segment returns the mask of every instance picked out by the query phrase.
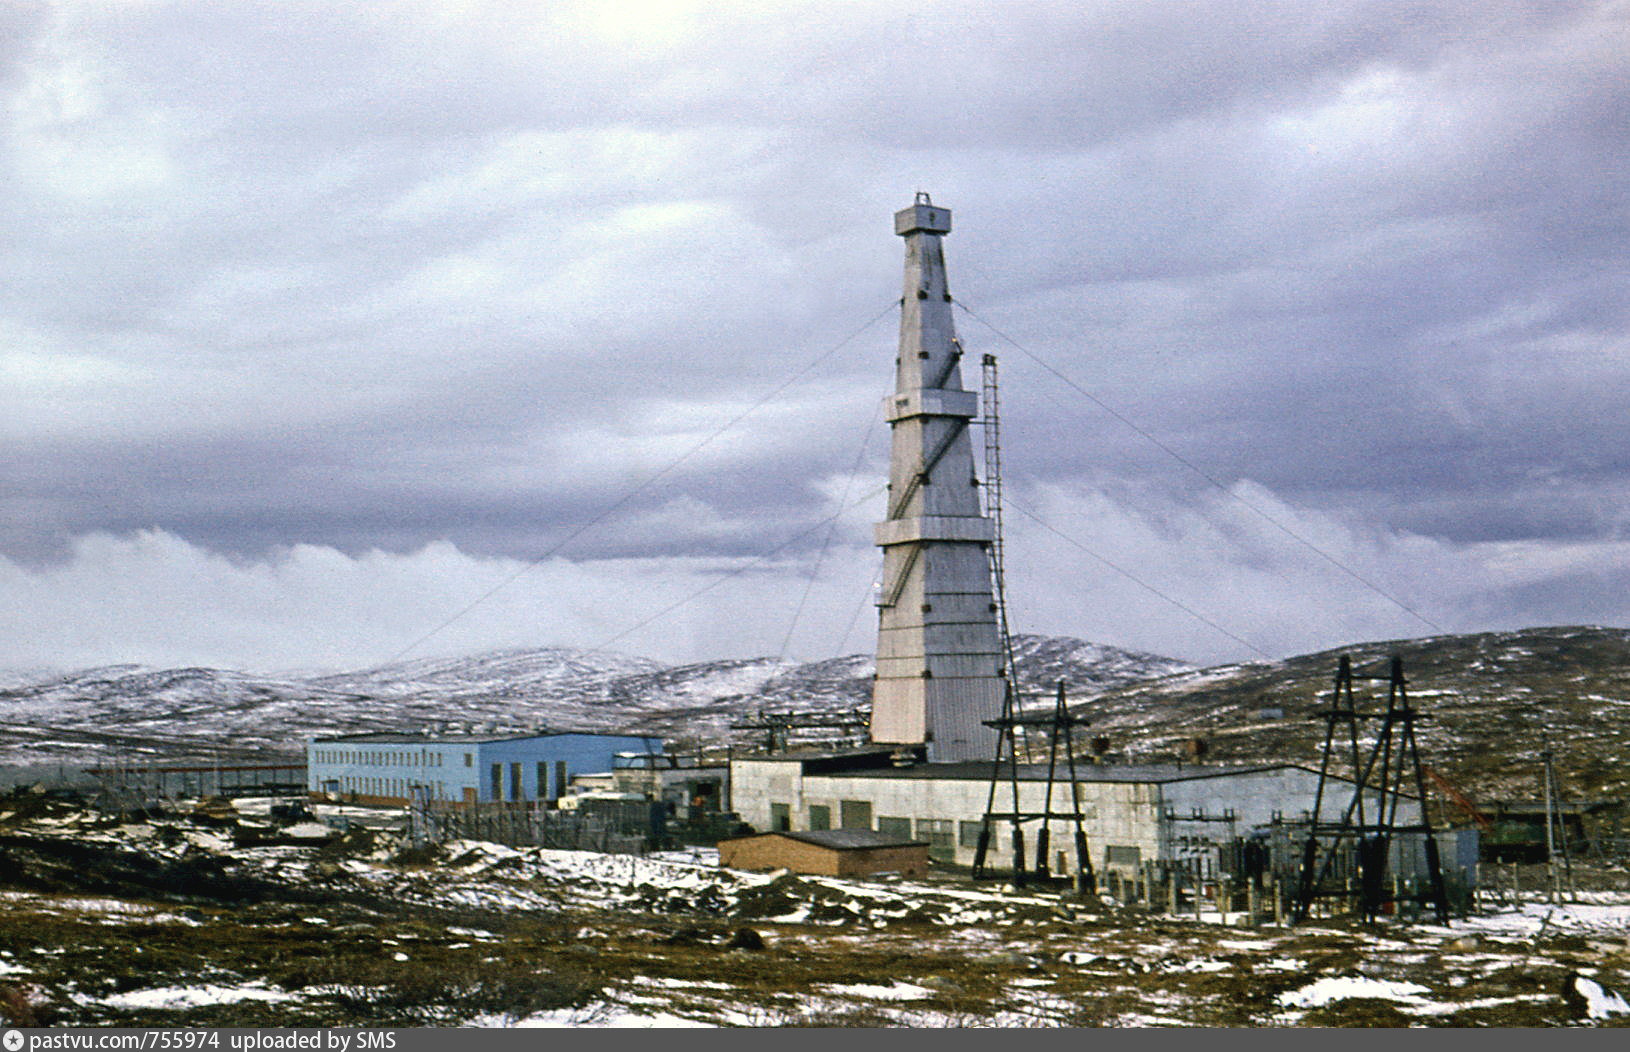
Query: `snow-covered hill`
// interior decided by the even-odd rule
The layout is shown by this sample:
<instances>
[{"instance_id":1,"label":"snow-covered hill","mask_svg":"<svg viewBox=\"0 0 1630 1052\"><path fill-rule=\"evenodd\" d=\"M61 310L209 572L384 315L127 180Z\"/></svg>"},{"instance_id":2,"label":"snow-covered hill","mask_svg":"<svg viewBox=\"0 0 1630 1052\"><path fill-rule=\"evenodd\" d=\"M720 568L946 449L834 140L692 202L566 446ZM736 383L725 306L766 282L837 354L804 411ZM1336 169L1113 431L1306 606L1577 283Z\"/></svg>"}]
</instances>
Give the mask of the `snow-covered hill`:
<instances>
[{"instance_id":1,"label":"snow-covered hill","mask_svg":"<svg viewBox=\"0 0 1630 1052\"><path fill-rule=\"evenodd\" d=\"M868 654L797 665L766 658L672 666L612 653L540 648L405 662L345 674L267 676L201 668L157 669L120 665L62 673L0 673L0 766L297 754L305 735L371 731L578 729L659 734L678 747L763 740L730 726L759 714L792 713L855 720L865 717L874 665ZM1166 760L1186 756L1195 738L1205 741L1208 761L1289 759L1317 765L1325 726L1316 711L1326 705L1338 654L1347 653L1361 672L1379 671L1393 653L1402 656L1412 698L1425 714L1418 737L1426 760L1475 798L1535 795L1540 751L1550 740L1566 794L1618 799L1630 791L1630 630L1558 627L1362 644L1283 660L1199 669L1173 660L1061 637L1022 636L1015 639L1020 687L1032 713L1050 702L1059 681L1113 758ZM805 739L846 733L827 727L803 732Z\"/></svg>"},{"instance_id":2,"label":"snow-covered hill","mask_svg":"<svg viewBox=\"0 0 1630 1052\"><path fill-rule=\"evenodd\" d=\"M1384 674L1393 655L1401 658L1410 702L1422 713L1417 736L1424 759L1475 798L1538 797L1542 750L1550 743L1566 796L1622 800L1630 789L1630 629L1564 626L1365 643L1279 661L1186 670L1160 679L1111 689L1080 706L1097 733L1109 737L1116 754L1129 759L1172 758L1197 738L1205 743L1208 760L1224 761L1278 758L1318 764L1327 723L1317 713L1329 708L1335 670L1343 653L1353 661L1360 710L1375 713L1386 707L1387 683L1364 678Z\"/></svg>"},{"instance_id":3,"label":"snow-covered hill","mask_svg":"<svg viewBox=\"0 0 1630 1052\"><path fill-rule=\"evenodd\" d=\"M870 655L854 655L801 665L764 658L670 666L624 655L553 647L500 651L450 659L423 659L343 674L260 676L225 670L192 668L164 670L125 664L60 674L12 675L0 691L0 764L77 763L187 756L212 758L296 751L305 735L373 731L574 729L649 732L685 743L724 743L732 723L764 711L860 716L868 703L874 663ZM1021 690L1050 696L1059 679L1088 694L1191 669L1181 662L1066 638L1025 636L1015 640Z\"/></svg>"}]
</instances>

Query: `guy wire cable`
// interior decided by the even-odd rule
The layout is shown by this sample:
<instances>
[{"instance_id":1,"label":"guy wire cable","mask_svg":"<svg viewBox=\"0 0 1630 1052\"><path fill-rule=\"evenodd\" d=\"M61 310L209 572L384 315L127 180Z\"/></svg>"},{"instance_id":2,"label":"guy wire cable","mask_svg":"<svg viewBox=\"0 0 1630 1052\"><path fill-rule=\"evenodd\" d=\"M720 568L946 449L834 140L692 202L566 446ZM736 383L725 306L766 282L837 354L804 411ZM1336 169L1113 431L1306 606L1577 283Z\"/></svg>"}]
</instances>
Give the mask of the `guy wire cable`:
<instances>
[{"instance_id":1,"label":"guy wire cable","mask_svg":"<svg viewBox=\"0 0 1630 1052\"><path fill-rule=\"evenodd\" d=\"M755 411L779 395L833 355L863 334L897 307L899 300L895 298L879 313L831 347L810 361L801 369L657 471L626 491L618 498L542 553L532 558L465 606L411 642L385 661L387 665L400 660L481 605L525 574L603 521L643 491L671 472Z\"/></svg>"},{"instance_id":2,"label":"guy wire cable","mask_svg":"<svg viewBox=\"0 0 1630 1052\"><path fill-rule=\"evenodd\" d=\"M887 487L882 485L868 492L849 505L840 508L830 516L817 522L782 541L778 545L727 571L683 598L652 614L596 646L588 648L588 652L603 651L622 639L660 619L769 559L794 543L824 526L835 521L848 511L883 493Z\"/></svg>"},{"instance_id":3,"label":"guy wire cable","mask_svg":"<svg viewBox=\"0 0 1630 1052\"><path fill-rule=\"evenodd\" d=\"M956 306L1027 357L1115 419L1257 516L1320 557L1368 589L1441 635L1447 630L1384 590L1229 488L1212 475L1127 417L1120 413L1023 345L975 312L959 299Z\"/></svg>"},{"instance_id":4,"label":"guy wire cable","mask_svg":"<svg viewBox=\"0 0 1630 1052\"><path fill-rule=\"evenodd\" d=\"M785 658L795 631L837 528L838 517L834 516L829 522L829 527L823 538L822 544L805 583L805 587L791 619L776 658L777 664ZM859 450L844 485L843 491L837 503L840 508L847 508L849 495L859 471L882 411L882 402L879 401L865 430Z\"/></svg>"},{"instance_id":5,"label":"guy wire cable","mask_svg":"<svg viewBox=\"0 0 1630 1052\"><path fill-rule=\"evenodd\" d=\"M1123 577L1235 642L1245 647L1268 661L1277 660L1272 655L1223 627L1213 620L1198 612L1089 548L1084 544L1054 527L1042 519L1034 512L1012 500L1011 496L1004 494L1003 503L1029 518L1041 527Z\"/></svg>"}]
</instances>

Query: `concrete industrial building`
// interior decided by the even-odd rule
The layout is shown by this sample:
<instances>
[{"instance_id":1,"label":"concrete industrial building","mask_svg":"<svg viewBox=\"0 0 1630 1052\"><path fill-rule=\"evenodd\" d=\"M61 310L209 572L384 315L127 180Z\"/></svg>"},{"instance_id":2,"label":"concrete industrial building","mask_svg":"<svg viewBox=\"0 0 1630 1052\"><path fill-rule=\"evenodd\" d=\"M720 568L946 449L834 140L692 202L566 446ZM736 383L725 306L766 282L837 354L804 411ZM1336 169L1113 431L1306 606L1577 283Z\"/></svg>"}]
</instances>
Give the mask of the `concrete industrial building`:
<instances>
[{"instance_id":1,"label":"concrete industrial building","mask_svg":"<svg viewBox=\"0 0 1630 1052\"><path fill-rule=\"evenodd\" d=\"M368 804L402 806L411 802L417 786L429 800L470 803L559 800L575 775L612 770L619 754L662 755L663 744L660 738L579 732L519 735L457 735L433 736L381 733L310 739L307 744L308 792Z\"/></svg>"},{"instance_id":2,"label":"concrete industrial building","mask_svg":"<svg viewBox=\"0 0 1630 1052\"><path fill-rule=\"evenodd\" d=\"M971 866L989 813L1079 813L1096 870L1134 872L1147 863L1180 864L1207 874L1220 864L1220 848L1264 825L1302 820L1312 812L1321 779L1318 770L1288 763L1225 767L1194 764L1078 765L1074 782L1061 766L1048 801L1048 765L997 765L997 733L1006 687L991 550L998 541L994 521L982 513L968 429L980 399L962 388L959 370L963 349L953 327L942 240L951 229L950 214L922 195L895 216L895 231L906 240L905 282L894 394L884 403L892 434L888 515L875 531L884 556L870 737L877 748L845 754L764 756L731 762L731 806L755 830L795 834L868 830L898 840L923 840L936 860ZM988 865L1012 869L1011 822L993 822ZM1062 816L1046 825L1051 845L1073 844L1074 820ZM1352 796L1353 784L1332 778L1326 786L1326 807ZM1073 850L1046 861L1053 874L1076 873ZM1418 820L1418 801L1400 801L1400 820ZM1037 819L1025 830L1032 846L1043 823ZM990 788L998 772L1002 777L994 800Z\"/></svg>"},{"instance_id":3,"label":"concrete industrial building","mask_svg":"<svg viewBox=\"0 0 1630 1052\"><path fill-rule=\"evenodd\" d=\"M971 867L990 796L992 761L894 766L888 753L863 752L846 755L788 755L735 760L731 766L735 807L745 823L759 830L867 829L928 842L934 859ZM1223 766L1181 764L1085 765L1078 767L1073 802L1081 812L1095 870L1135 872L1144 862L1199 862L1207 873L1218 864L1216 845L1281 820L1303 820L1312 809L1319 778L1317 770L1291 764ZM1046 806L1047 764L1021 764L1017 769L1021 811L1040 813ZM1052 812L1071 811L1071 786L1065 775L1053 787ZM1000 834L992 840L991 864L1011 867L1011 846ZM1061 817L1049 825L1052 844L1069 845L1073 823ZM1352 783L1331 779L1327 807L1351 798ZM1012 790L1004 772L995 803L997 811L1011 810ZM1048 861L1054 873L1075 873L1075 859L1062 856ZM1403 801L1400 816L1414 820L1415 803ZM1032 838L1041 824L1028 827Z\"/></svg>"}]
</instances>

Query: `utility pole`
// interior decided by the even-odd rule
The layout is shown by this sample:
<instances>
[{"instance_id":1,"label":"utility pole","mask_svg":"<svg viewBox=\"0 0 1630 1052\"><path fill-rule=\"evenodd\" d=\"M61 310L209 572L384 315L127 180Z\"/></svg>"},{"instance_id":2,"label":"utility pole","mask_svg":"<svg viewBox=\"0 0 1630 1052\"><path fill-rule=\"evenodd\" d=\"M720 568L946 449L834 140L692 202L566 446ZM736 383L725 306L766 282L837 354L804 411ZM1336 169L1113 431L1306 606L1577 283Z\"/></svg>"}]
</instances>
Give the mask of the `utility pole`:
<instances>
[{"instance_id":1,"label":"utility pole","mask_svg":"<svg viewBox=\"0 0 1630 1052\"><path fill-rule=\"evenodd\" d=\"M1547 902L1556 903L1560 897L1558 872L1555 864L1554 805L1552 790L1552 752L1547 738L1541 753L1542 765L1543 793L1545 817L1545 836L1547 857L1548 879Z\"/></svg>"},{"instance_id":2,"label":"utility pole","mask_svg":"<svg viewBox=\"0 0 1630 1052\"><path fill-rule=\"evenodd\" d=\"M1553 759L1554 755L1547 738L1542 752L1547 834L1547 852L1553 896L1560 897L1560 885L1553 855L1553 848L1560 850L1568 898L1571 902L1576 899L1571 863L1571 857L1567 842L1567 829L1562 812L1560 788L1556 778ZM1553 821L1556 828L1553 835Z\"/></svg>"}]
</instances>

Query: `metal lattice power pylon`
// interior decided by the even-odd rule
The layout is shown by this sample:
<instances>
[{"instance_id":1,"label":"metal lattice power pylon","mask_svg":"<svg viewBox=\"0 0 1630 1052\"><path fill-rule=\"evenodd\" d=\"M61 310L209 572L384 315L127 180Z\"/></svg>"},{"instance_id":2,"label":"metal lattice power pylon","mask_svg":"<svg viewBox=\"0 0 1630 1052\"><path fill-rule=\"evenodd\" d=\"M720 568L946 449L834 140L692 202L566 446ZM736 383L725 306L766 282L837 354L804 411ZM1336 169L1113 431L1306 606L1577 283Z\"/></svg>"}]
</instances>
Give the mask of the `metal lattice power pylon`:
<instances>
[{"instance_id":1,"label":"metal lattice power pylon","mask_svg":"<svg viewBox=\"0 0 1630 1052\"><path fill-rule=\"evenodd\" d=\"M1038 821L1034 875L1039 880L1049 879L1050 827L1055 820L1069 820L1072 825L1077 888L1084 896L1096 892L1096 881L1079 801L1073 729L1086 724L1085 718L1068 713L1065 683L1059 682L1052 712L1027 716L1019 715L1016 704L1010 705L1002 717L989 723L997 731L999 743L973 866L975 880L992 876L987 862L997 825L1005 823L1011 827L1012 877L1015 888L1022 888L1029 879L1025 864L1024 824ZM1017 732L1025 728L1047 729L1049 741L1049 754L1041 810L1025 809L1022 802ZM1053 810L1061 749L1068 772L1068 797L1059 810ZM996 811L997 796L1004 785L1010 789L1011 811ZM1010 689L1009 698L1017 698L1017 690Z\"/></svg>"},{"instance_id":2,"label":"metal lattice power pylon","mask_svg":"<svg viewBox=\"0 0 1630 1052\"><path fill-rule=\"evenodd\" d=\"M1347 655L1339 659L1330 708L1319 714L1327 723L1320 777L1301 858L1293 914L1296 923L1306 919L1314 902L1322 898L1350 899L1358 912L1368 920L1405 899L1432 906L1440 923L1448 924L1448 904L1438 847L1426 805L1425 777L1414 726L1421 716L1410 702L1400 657L1392 657L1387 676L1356 676ZM1425 889L1405 893L1396 879L1390 885L1387 878L1393 846L1400 834L1422 835L1427 869ZM1326 822L1321 814L1329 787L1336 777L1331 770L1338 724L1345 727L1353 774L1353 792L1338 820ZM1353 689L1354 679L1384 680L1389 686L1385 712L1361 713ZM1413 783L1419 814L1418 822L1400 822L1398 810L1408 783ZM1361 760L1360 725L1363 720L1379 720L1374 743ZM1342 867L1350 871L1340 879L1332 879Z\"/></svg>"}]
</instances>

